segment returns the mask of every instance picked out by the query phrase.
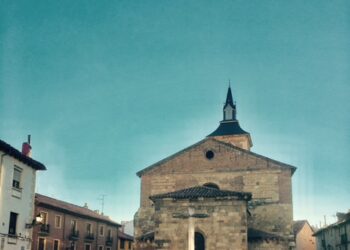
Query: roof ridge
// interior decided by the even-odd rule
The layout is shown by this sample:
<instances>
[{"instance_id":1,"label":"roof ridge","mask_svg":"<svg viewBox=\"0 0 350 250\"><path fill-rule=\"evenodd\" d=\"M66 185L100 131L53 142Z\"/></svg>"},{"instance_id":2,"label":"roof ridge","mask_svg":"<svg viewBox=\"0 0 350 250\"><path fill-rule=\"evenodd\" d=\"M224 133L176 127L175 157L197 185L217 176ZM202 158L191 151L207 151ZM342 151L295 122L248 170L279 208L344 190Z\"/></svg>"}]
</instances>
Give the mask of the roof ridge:
<instances>
[{"instance_id":1,"label":"roof ridge","mask_svg":"<svg viewBox=\"0 0 350 250\"><path fill-rule=\"evenodd\" d=\"M247 192L243 192L228 190L222 190L214 188L203 186L194 186L192 187L191 187L174 191L161 194L158 194L150 196L149 198L153 201L157 199L170 198L178 199L197 198L202 197L211 198L218 197L237 196L242 199L251 199L251 193ZM207 192L205 191L209 191L209 193Z\"/></svg>"},{"instance_id":2,"label":"roof ridge","mask_svg":"<svg viewBox=\"0 0 350 250\"><path fill-rule=\"evenodd\" d=\"M23 154L22 153L22 152L17 149L4 141L0 139L0 150L4 152L6 154L31 167L37 170L46 170L46 168L44 164L38 161L34 160L34 159Z\"/></svg>"},{"instance_id":3,"label":"roof ridge","mask_svg":"<svg viewBox=\"0 0 350 250\"><path fill-rule=\"evenodd\" d=\"M253 155L259 158L260 158L277 163L277 164L282 165L287 167L292 168L292 173L294 173L297 168L295 166L276 160L273 159L248 150L241 148L229 143L225 142L219 140L214 138L209 138L217 142L228 146L243 152L246 153Z\"/></svg>"},{"instance_id":4,"label":"roof ridge","mask_svg":"<svg viewBox=\"0 0 350 250\"><path fill-rule=\"evenodd\" d=\"M233 145L229 143L225 142L222 141L212 137L207 137L203 139L167 157L157 162L152 164L136 173L137 176L140 177L146 172L160 165L161 164L166 162L170 160L184 152L199 145L204 142L210 140L212 140L218 143L220 143L227 146L240 151L257 157L265 160L270 161L282 166L287 167L292 169L292 174L294 173L297 168L296 167L289 164L284 163L259 154Z\"/></svg>"},{"instance_id":5,"label":"roof ridge","mask_svg":"<svg viewBox=\"0 0 350 250\"><path fill-rule=\"evenodd\" d=\"M96 219L103 220L103 221L115 224L120 225L119 223L111 219L109 216L100 214L88 208L81 206L68 202L54 198L44 195L37 193L35 193L35 198L36 202L60 209L83 216L87 216L91 218ZM52 203L49 202L51 201L39 200L42 199L48 199L52 201ZM74 209L84 210L80 212L78 211L74 211ZM63 207L59 205L61 204L64 206L69 206L67 207ZM54 204L54 202L58 203L59 204ZM71 206L72 208L69 207Z\"/></svg>"},{"instance_id":6,"label":"roof ridge","mask_svg":"<svg viewBox=\"0 0 350 250\"><path fill-rule=\"evenodd\" d=\"M76 204L65 201L55 198L45 195L37 193L34 194L36 195L43 196L43 197L51 199L59 202L69 204L67 205L72 205L76 207L85 209L90 211L95 212L95 211L90 209L83 206L76 205ZM102 215L102 216L107 217L109 216ZM97 214L100 215L101 217L101 214Z\"/></svg>"}]
</instances>

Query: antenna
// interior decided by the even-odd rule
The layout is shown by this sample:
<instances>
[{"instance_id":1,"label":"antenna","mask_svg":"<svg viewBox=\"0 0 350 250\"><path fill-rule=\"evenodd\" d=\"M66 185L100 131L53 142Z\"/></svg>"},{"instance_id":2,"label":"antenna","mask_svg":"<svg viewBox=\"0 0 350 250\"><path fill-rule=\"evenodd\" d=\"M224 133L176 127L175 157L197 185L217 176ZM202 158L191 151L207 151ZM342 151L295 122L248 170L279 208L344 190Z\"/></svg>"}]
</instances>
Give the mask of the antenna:
<instances>
[{"instance_id":1,"label":"antenna","mask_svg":"<svg viewBox=\"0 0 350 250\"><path fill-rule=\"evenodd\" d=\"M104 213L104 204L106 195L104 194L103 194L97 199L101 201L101 215L105 214Z\"/></svg>"}]
</instances>

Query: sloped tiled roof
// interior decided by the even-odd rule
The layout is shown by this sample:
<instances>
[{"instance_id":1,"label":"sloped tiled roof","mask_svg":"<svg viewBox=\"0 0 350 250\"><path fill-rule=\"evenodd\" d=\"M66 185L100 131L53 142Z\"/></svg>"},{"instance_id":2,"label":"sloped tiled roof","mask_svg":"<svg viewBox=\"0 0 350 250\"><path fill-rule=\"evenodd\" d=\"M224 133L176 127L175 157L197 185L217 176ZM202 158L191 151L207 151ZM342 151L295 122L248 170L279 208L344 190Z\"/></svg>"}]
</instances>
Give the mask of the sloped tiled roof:
<instances>
[{"instance_id":1,"label":"sloped tiled roof","mask_svg":"<svg viewBox=\"0 0 350 250\"><path fill-rule=\"evenodd\" d=\"M340 217L338 217L338 221L334 223L320 229L316 231L313 235L313 236L317 236L320 233L331 228L335 228L347 223L349 224L350 222L350 211L346 213L336 213L338 214L336 215L341 214L343 215Z\"/></svg>"},{"instance_id":2,"label":"sloped tiled roof","mask_svg":"<svg viewBox=\"0 0 350 250\"><path fill-rule=\"evenodd\" d=\"M234 197L243 200L250 200L252 195L250 194L252 193L241 192L237 192L225 190L219 190L219 189L202 186L195 186L197 187L193 187L172 192L162 194L154 195L149 198L153 201L154 201L158 199L170 198L175 199L186 199L207 198L228 197Z\"/></svg>"},{"instance_id":3,"label":"sloped tiled roof","mask_svg":"<svg viewBox=\"0 0 350 250\"><path fill-rule=\"evenodd\" d=\"M133 241L134 239L134 237L125 233L121 231L118 231L118 238L126 240Z\"/></svg>"},{"instance_id":4,"label":"sloped tiled roof","mask_svg":"<svg viewBox=\"0 0 350 250\"><path fill-rule=\"evenodd\" d=\"M203 143L208 140L211 140L221 144L225 145L234 149L253 156L276 164L284 168L288 168L291 169L292 174L294 173L297 168L294 166L275 160L272 159L247 150L241 148L233 145L216 139L212 137L208 137L204 139L180 151L161 160L143 169L136 173L139 177L151 170L161 165L187 151Z\"/></svg>"},{"instance_id":5,"label":"sloped tiled roof","mask_svg":"<svg viewBox=\"0 0 350 250\"><path fill-rule=\"evenodd\" d=\"M294 221L293 224L293 232L295 236L296 236L306 223L307 225L308 223L308 221L306 220L297 220L299 221ZM310 227L313 232L313 229L310 225Z\"/></svg>"},{"instance_id":6,"label":"sloped tiled roof","mask_svg":"<svg viewBox=\"0 0 350 250\"><path fill-rule=\"evenodd\" d=\"M65 213L67 213L72 214L76 216L90 219L104 222L113 226L115 226L120 227L121 225L116 222L115 222L108 217L100 214L87 208L76 205L63 201L59 200L46 196L36 193L35 196L35 204L38 206L45 207Z\"/></svg>"},{"instance_id":7,"label":"sloped tiled roof","mask_svg":"<svg viewBox=\"0 0 350 250\"><path fill-rule=\"evenodd\" d=\"M1 140L0 141L0 151L2 151L8 155L9 155L20 161L25 164L26 164L36 170L46 170L46 167L41 163L23 154L18 150L5 142Z\"/></svg>"},{"instance_id":8,"label":"sloped tiled roof","mask_svg":"<svg viewBox=\"0 0 350 250\"><path fill-rule=\"evenodd\" d=\"M249 134L249 133L243 130L240 126L238 121L236 120L232 120L234 121L222 121L219 125L219 126L215 131L208 135L208 137L215 136L235 135Z\"/></svg>"}]
</instances>

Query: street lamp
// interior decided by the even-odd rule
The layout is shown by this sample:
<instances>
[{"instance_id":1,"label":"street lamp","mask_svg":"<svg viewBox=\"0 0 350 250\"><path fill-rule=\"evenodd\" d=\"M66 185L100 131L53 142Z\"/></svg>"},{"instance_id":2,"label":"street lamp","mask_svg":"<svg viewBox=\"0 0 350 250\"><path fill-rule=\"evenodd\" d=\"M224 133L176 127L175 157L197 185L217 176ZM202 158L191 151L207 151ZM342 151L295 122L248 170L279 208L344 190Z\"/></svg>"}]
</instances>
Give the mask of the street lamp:
<instances>
[{"instance_id":1,"label":"street lamp","mask_svg":"<svg viewBox=\"0 0 350 250\"><path fill-rule=\"evenodd\" d=\"M27 228L32 228L34 226L42 224L43 218L42 218L40 213L36 215L36 216L32 221L32 223L28 223L24 226Z\"/></svg>"}]
</instances>

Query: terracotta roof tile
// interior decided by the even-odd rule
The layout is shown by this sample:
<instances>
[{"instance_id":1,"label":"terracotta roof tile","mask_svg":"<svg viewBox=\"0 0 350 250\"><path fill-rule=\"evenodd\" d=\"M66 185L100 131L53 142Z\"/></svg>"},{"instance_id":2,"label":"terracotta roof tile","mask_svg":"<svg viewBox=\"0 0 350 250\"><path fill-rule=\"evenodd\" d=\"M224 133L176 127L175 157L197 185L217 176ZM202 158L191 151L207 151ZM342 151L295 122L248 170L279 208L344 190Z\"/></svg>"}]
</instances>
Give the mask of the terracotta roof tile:
<instances>
[{"instance_id":1,"label":"terracotta roof tile","mask_svg":"<svg viewBox=\"0 0 350 250\"><path fill-rule=\"evenodd\" d=\"M202 186L196 186L198 187L193 187L172 192L161 194L151 196L150 199L154 201L158 199L170 198L177 199L189 199L202 198L200 197L207 198L228 197L235 197L242 200L250 200L251 198L251 193L241 192L237 192L225 190L219 190L219 189Z\"/></svg>"},{"instance_id":2,"label":"terracotta roof tile","mask_svg":"<svg viewBox=\"0 0 350 250\"><path fill-rule=\"evenodd\" d=\"M293 232L295 236L296 236L303 227L306 224L304 223L308 223L307 220L300 220L298 221L294 221L293 224Z\"/></svg>"},{"instance_id":3,"label":"terracotta roof tile","mask_svg":"<svg viewBox=\"0 0 350 250\"><path fill-rule=\"evenodd\" d=\"M121 231L118 231L118 238L127 240L132 241L134 240L134 237L125 233Z\"/></svg>"}]
</instances>

